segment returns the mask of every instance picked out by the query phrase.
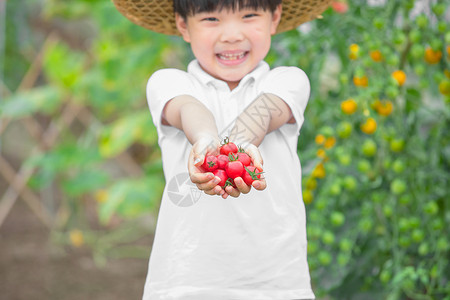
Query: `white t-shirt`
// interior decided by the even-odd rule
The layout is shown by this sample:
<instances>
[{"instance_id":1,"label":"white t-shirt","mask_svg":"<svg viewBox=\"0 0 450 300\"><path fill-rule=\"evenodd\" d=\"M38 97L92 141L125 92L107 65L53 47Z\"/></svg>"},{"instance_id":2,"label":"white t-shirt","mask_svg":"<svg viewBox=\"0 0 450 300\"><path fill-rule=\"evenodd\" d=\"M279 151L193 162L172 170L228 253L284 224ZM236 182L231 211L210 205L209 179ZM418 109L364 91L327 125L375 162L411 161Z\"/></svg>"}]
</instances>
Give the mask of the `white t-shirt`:
<instances>
[{"instance_id":1,"label":"white t-shirt","mask_svg":"<svg viewBox=\"0 0 450 300\"><path fill-rule=\"evenodd\" d=\"M253 71L244 77L236 88L231 91L226 83L214 78L202 70L195 59L189 64L187 72L175 69L165 69L155 72L149 80L147 87L147 97L152 117L158 133L158 141L161 149L166 184L162 199L144 292L143 300L228 300L232 299L253 300L269 300L310 299L315 298L310 283L309 269L307 263L307 247L305 213L301 190L301 168L297 150L299 131L304 120L303 115L310 93L308 76L300 69L295 67L278 67L271 70L266 62L262 61ZM178 95L191 95L203 103L213 114L221 137L226 136L241 112L261 93L272 93L283 99L290 107L296 122L292 124L287 124L266 135L259 148L264 161L264 169L267 187L264 191L251 190L249 194L242 194L237 198L206 195L197 189L188 176L187 164L191 146L183 132L176 128L162 124L161 119L162 110L168 101Z\"/></svg>"}]
</instances>

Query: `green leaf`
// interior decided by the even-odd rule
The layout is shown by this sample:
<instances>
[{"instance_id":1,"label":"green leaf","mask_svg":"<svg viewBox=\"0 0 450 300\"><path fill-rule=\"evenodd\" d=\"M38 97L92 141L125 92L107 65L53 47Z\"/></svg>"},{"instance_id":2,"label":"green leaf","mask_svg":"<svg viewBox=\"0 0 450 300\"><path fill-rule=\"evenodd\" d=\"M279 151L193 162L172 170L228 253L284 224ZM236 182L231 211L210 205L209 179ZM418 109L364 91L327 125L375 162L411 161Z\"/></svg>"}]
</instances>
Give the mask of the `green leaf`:
<instances>
[{"instance_id":1,"label":"green leaf","mask_svg":"<svg viewBox=\"0 0 450 300\"><path fill-rule=\"evenodd\" d=\"M162 193L163 181L160 176L154 176L150 177L145 177L137 179L128 179L117 182L109 188L107 190L107 200L99 205L99 218L102 224L107 224L114 214L118 214L124 217L135 217L143 213L152 211L152 209L160 199Z\"/></svg>"},{"instance_id":2,"label":"green leaf","mask_svg":"<svg viewBox=\"0 0 450 300\"><path fill-rule=\"evenodd\" d=\"M86 56L84 56L80 53L70 50L64 43L59 42L50 45L46 50L43 62L45 73L48 81L61 87L70 88L82 77L83 66Z\"/></svg>"},{"instance_id":3,"label":"green leaf","mask_svg":"<svg viewBox=\"0 0 450 300\"><path fill-rule=\"evenodd\" d=\"M98 170L88 169L77 173L74 177L64 181L63 184L63 188L66 193L71 196L79 196L83 194L97 189L105 185L109 178L109 175L104 171Z\"/></svg>"},{"instance_id":4,"label":"green leaf","mask_svg":"<svg viewBox=\"0 0 450 300\"><path fill-rule=\"evenodd\" d=\"M128 115L118 120L109 126L105 128L100 138L100 152L103 157L112 157L122 152L126 149L133 143L136 141L141 141L147 143L156 143L157 139L157 135L156 130L151 122L151 117L149 112L146 110L144 111Z\"/></svg>"},{"instance_id":5,"label":"green leaf","mask_svg":"<svg viewBox=\"0 0 450 300\"><path fill-rule=\"evenodd\" d=\"M38 112L41 112L45 114L51 114L56 111L56 109L60 107L63 99L61 92L56 87L50 86L43 86L26 91L17 93L6 99L0 105L0 111L2 116L14 118L22 118Z\"/></svg>"}]
</instances>

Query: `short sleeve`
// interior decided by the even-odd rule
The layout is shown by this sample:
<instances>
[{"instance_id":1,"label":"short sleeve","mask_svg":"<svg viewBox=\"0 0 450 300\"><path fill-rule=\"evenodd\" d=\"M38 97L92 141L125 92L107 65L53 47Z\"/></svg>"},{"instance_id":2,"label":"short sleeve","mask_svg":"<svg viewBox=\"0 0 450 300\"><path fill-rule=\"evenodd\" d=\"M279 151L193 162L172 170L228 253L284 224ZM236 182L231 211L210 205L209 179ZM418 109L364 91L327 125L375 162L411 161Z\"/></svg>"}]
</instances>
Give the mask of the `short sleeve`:
<instances>
[{"instance_id":1,"label":"short sleeve","mask_svg":"<svg viewBox=\"0 0 450 300\"><path fill-rule=\"evenodd\" d=\"M184 95L190 95L195 97L192 86L192 78L187 72L176 69L161 69L152 74L148 81L146 90L147 100L154 124L160 136L163 132L165 127L171 127L162 124L162 120L161 118L163 110L167 102L177 96Z\"/></svg>"},{"instance_id":2,"label":"short sleeve","mask_svg":"<svg viewBox=\"0 0 450 300\"><path fill-rule=\"evenodd\" d=\"M274 94L284 100L290 108L297 123L287 125L294 125L296 131L299 132L304 120L304 112L310 96L310 82L305 72L297 67L278 67L271 70L264 79L261 85L261 92Z\"/></svg>"}]
</instances>

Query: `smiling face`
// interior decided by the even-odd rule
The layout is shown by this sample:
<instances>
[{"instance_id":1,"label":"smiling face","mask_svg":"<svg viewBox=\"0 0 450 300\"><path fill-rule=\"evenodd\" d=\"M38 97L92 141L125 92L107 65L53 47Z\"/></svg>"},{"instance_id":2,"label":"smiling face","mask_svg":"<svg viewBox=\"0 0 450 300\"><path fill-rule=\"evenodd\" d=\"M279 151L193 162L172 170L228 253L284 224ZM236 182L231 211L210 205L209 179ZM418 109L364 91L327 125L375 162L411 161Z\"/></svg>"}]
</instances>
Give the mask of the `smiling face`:
<instances>
[{"instance_id":1,"label":"smiling face","mask_svg":"<svg viewBox=\"0 0 450 300\"><path fill-rule=\"evenodd\" d=\"M190 43L193 52L203 70L215 78L226 81L231 90L235 88L243 77L254 69L260 61L264 59L270 49L271 37L275 32L281 16L281 5L279 5L273 13L269 10L246 8L233 10L225 9L217 11L196 13L185 20L177 14L176 19L177 27L186 42Z\"/></svg>"}]
</instances>

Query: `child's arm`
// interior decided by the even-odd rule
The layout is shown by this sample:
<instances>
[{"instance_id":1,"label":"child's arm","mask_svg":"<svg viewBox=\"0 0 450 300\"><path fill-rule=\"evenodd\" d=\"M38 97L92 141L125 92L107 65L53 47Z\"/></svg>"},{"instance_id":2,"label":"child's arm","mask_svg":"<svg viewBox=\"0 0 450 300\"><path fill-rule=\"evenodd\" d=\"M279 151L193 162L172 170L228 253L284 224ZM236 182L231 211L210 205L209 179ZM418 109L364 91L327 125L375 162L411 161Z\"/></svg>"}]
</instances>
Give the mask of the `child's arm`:
<instances>
[{"instance_id":1,"label":"child's arm","mask_svg":"<svg viewBox=\"0 0 450 300\"><path fill-rule=\"evenodd\" d=\"M294 123L295 120L289 106L279 97L273 94L266 93L261 95L257 98L239 115L231 132L230 139L242 144L252 144L258 147L264 139L265 135L279 128L286 123Z\"/></svg>"},{"instance_id":2,"label":"child's arm","mask_svg":"<svg viewBox=\"0 0 450 300\"><path fill-rule=\"evenodd\" d=\"M211 173L204 173L199 167L203 162L206 152L216 153L220 142L214 117L208 109L199 101L193 97L188 95L182 95L174 98L165 105L162 116L162 124L173 126L183 131L189 141L193 146L189 157L188 166L191 181L196 184L199 189L210 195L218 194L224 196L225 192L221 187L217 185L220 180Z\"/></svg>"},{"instance_id":3,"label":"child's arm","mask_svg":"<svg viewBox=\"0 0 450 300\"><path fill-rule=\"evenodd\" d=\"M261 144L266 134L279 128L286 123L294 123L295 121L291 110L287 104L278 96L271 94L263 94L254 101L239 115L231 132L229 139L235 141L243 146L248 154L253 158L254 165L262 169L263 161L261 156L257 147ZM246 194L250 191L251 187L247 186L241 178L235 178L236 189L230 186L225 190L230 196L237 197L242 193ZM263 190L267 187L264 178L253 182L252 186L258 190Z\"/></svg>"}]
</instances>

